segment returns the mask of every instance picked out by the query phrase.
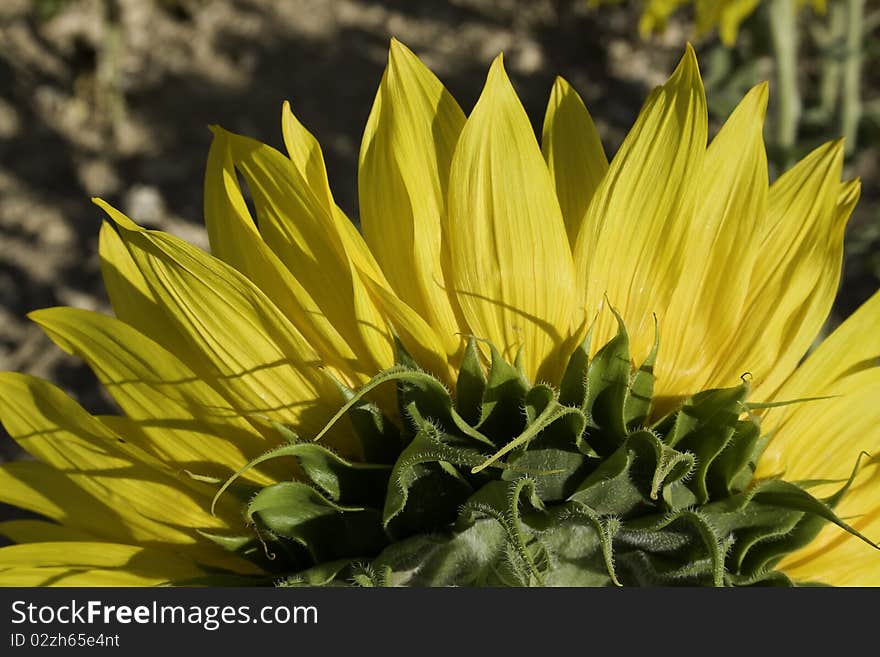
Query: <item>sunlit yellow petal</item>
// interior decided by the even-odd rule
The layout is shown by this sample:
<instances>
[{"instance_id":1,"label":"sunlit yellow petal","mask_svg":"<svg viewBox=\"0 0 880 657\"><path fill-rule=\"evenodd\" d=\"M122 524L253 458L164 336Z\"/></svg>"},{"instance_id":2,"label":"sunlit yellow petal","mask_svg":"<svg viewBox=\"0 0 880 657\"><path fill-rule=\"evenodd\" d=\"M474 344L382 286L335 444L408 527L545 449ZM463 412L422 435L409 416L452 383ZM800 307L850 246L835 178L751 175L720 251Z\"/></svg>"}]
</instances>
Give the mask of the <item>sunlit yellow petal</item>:
<instances>
[{"instance_id":1,"label":"sunlit yellow petal","mask_svg":"<svg viewBox=\"0 0 880 657\"><path fill-rule=\"evenodd\" d=\"M674 73L664 85L654 90L610 166L590 204L586 221L578 236L574 251L575 266L579 284L583 287L588 313L594 314L605 298L622 314L632 340L633 357L638 361L650 351L653 341L653 314L659 315L662 336L664 323L663 315L681 273L683 248L692 224L694 199L707 141L707 111L704 91L694 51L689 47ZM602 313L594 334L594 344L601 345L613 335L616 328L610 313Z\"/></svg>"},{"instance_id":2,"label":"sunlit yellow petal","mask_svg":"<svg viewBox=\"0 0 880 657\"><path fill-rule=\"evenodd\" d=\"M856 182L841 187L840 180L843 155L841 142L821 146L782 176L771 186L768 199L768 213L760 243L761 253L769 255L757 258L749 286L748 300L741 314L741 328L722 351L725 355L719 362L717 380L733 380L747 370L755 377L754 399L766 399L788 377L814 340L829 312L837 290L841 269L844 229L858 191Z\"/></svg>"},{"instance_id":3,"label":"sunlit yellow petal","mask_svg":"<svg viewBox=\"0 0 880 657\"><path fill-rule=\"evenodd\" d=\"M99 537L82 530L43 520L22 519L0 522L0 535L15 543L55 542L68 541L94 541Z\"/></svg>"},{"instance_id":4,"label":"sunlit yellow petal","mask_svg":"<svg viewBox=\"0 0 880 657\"><path fill-rule=\"evenodd\" d=\"M201 495L180 485L180 481L157 462L152 460L145 454L121 440L56 387L37 378L15 373L1 373L0 379L0 413L7 431L30 454L66 473L84 490L115 509L133 529L140 528L145 537L186 544L195 542L194 529L222 528L226 525L208 512L201 502L208 493L208 489Z\"/></svg>"},{"instance_id":5,"label":"sunlit yellow petal","mask_svg":"<svg viewBox=\"0 0 880 657\"><path fill-rule=\"evenodd\" d=\"M449 383L454 381L443 345L435 329L391 291L373 281L368 276L362 276L367 288L374 297L378 306L382 309L407 351L413 358L437 376Z\"/></svg>"},{"instance_id":6,"label":"sunlit yellow petal","mask_svg":"<svg viewBox=\"0 0 880 657\"><path fill-rule=\"evenodd\" d=\"M680 278L669 307L663 314L662 345L663 356L656 365L664 395L685 396L705 388L729 386L735 383L741 371L728 380L708 378L718 361L727 361L726 343L738 338L742 310L747 298L752 270L758 254L756 249L744 248L759 236L767 210L768 178L767 160L762 134L767 102L767 84L762 84L751 90L731 115L708 148L699 182L693 223L686 239ZM741 362L744 372L751 365Z\"/></svg>"},{"instance_id":7,"label":"sunlit yellow petal","mask_svg":"<svg viewBox=\"0 0 880 657\"><path fill-rule=\"evenodd\" d=\"M460 348L459 323L453 306L456 302L449 289L444 257L441 251L446 220L446 199L450 166L454 149L465 120L464 113L439 80L402 44L392 39L388 63L364 133L359 162L359 193L361 225L367 242L397 295L435 328L447 352L452 355Z\"/></svg>"},{"instance_id":8,"label":"sunlit yellow petal","mask_svg":"<svg viewBox=\"0 0 880 657\"><path fill-rule=\"evenodd\" d=\"M103 385L131 420L147 422L145 430L154 436L148 443L138 445L159 459L198 471L200 464L225 467L234 471L267 448L263 437L219 394L163 347L120 321L97 313L71 308L54 308L32 312L31 316L61 348L84 359L92 368ZM200 470L201 475L228 476L228 472Z\"/></svg>"},{"instance_id":9,"label":"sunlit yellow petal","mask_svg":"<svg viewBox=\"0 0 880 657\"><path fill-rule=\"evenodd\" d=\"M552 89L544 120L542 138L542 151L555 186L570 245L574 246L580 228L583 223L589 203L608 168L608 162L598 133L590 115L577 92L562 78L558 76Z\"/></svg>"},{"instance_id":10,"label":"sunlit yellow petal","mask_svg":"<svg viewBox=\"0 0 880 657\"><path fill-rule=\"evenodd\" d=\"M237 182L226 131L216 129L209 154L205 182L205 213L206 225L213 255L230 264L253 281L302 333L323 359L335 367L335 373L351 385L364 382L363 363L358 358L312 297L281 262L278 257L260 236Z\"/></svg>"},{"instance_id":11,"label":"sunlit yellow petal","mask_svg":"<svg viewBox=\"0 0 880 657\"><path fill-rule=\"evenodd\" d=\"M317 433L338 402L333 395L334 385L321 369L323 364L299 332L258 288L235 269L180 240L163 233L132 229L119 225L120 233L133 258L177 330L188 342L191 350L201 354L205 363L214 368L212 385L222 388L236 409L246 414L254 414L288 424L306 433Z\"/></svg>"},{"instance_id":12,"label":"sunlit yellow petal","mask_svg":"<svg viewBox=\"0 0 880 657\"><path fill-rule=\"evenodd\" d=\"M340 211L328 208L323 194L316 195L295 165L277 151L259 142L231 133L225 133L236 169L242 173L254 198L261 235L356 353L375 369L381 369L393 363L393 344L386 327L382 326L381 316L372 304L364 291L356 289L352 273L352 266L374 274L377 280L382 280L372 256L356 230Z\"/></svg>"},{"instance_id":13,"label":"sunlit yellow petal","mask_svg":"<svg viewBox=\"0 0 880 657\"><path fill-rule=\"evenodd\" d=\"M335 206L330 187L322 151L320 145L313 135L308 131L292 112L289 102L285 101L282 107L282 131L284 143L290 159L321 203L323 203L328 210Z\"/></svg>"},{"instance_id":14,"label":"sunlit yellow petal","mask_svg":"<svg viewBox=\"0 0 880 657\"><path fill-rule=\"evenodd\" d=\"M179 335L174 326L163 310L115 229L109 223L103 222L99 234L99 250L103 281L115 316L161 344L184 359L190 367L197 366L188 356L188 345ZM124 217L121 212L118 217Z\"/></svg>"},{"instance_id":15,"label":"sunlit yellow petal","mask_svg":"<svg viewBox=\"0 0 880 657\"><path fill-rule=\"evenodd\" d=\"M472 334L491 340L511 357L522 345L528 374L533 377L544 367L551 371L558 366L554 352L568 336L576 310L570 250L555 190L528 119L505 72L500 56L493 64L481 96L462 133L453 159L449 195L449 233L455 291Z\"/></svg>"}]
</instances>

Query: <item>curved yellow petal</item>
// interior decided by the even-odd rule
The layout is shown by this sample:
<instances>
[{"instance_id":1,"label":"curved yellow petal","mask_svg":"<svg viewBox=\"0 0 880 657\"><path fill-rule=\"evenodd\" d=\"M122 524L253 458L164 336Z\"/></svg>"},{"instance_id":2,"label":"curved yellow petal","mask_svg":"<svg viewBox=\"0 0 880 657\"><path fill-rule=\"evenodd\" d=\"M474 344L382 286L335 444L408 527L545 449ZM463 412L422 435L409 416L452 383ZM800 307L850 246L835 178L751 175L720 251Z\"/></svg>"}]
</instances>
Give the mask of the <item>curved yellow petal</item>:
<instances>
[{"instance_id":1,"label":"curved yellow petal","mask_svg":"<svg viewBox=\"0 0 880 657\"><path fill-rule=\"evenodd\" d=\"M106 515L118 515L122 524L139 537L184 544L195 544L195 529L221 529L228 526L225 521L211 515L205 503L211 491L205 487L200 495L192 487L181 486L181 480L160 463L118 437L55 386L31 376L6 372L0 374L0 416L9 434L30 454L68 475L73 482L108 507ZM45 484L53 486L52 479Z\"/></svg>"},{"instance_id":2,"label":"curved yellow petal","mask_svg":"<svg viewBox=\"0 0 880 657\"><path fill-rule=\"evenodd\" d=\"M562 216L550 176L526 114L506 74L500 56L493 62L482 94L461 135L452 162L449 197L449 236L454 288L471 333L490 340L511 359L522 345L527 375L554 379L560 366L558 348L568 338L572 325L581 323L575 317L575 295L571 256Z\"/></svg>"},{"instance_id":3,"label":"curved yellow petal","mask_svg":"<svg viewBox=\"0 0 880 657\"><path fill-rule=\"evenodd\" d=\"M574 246L579 231L583 223L589 203L608 168L608 162L597 130L580 96L563 78L557 77L551 92L544 119L541 145L543 154L555 186L570 245Z\"/></svg>"},{"instance_id":4,"label":"curved yellow petal","mask_svg":"<svg viewBox=\"0 0 880 657\"><path fill-rule=\"evenodd\" d=\"M417 313L391 291L375 282L366 275L361 278L385 315L409 354L425 369L449 384L453 383L455 379L446 355L442 342L434 329Z\"/></svg>"},{"instance_id":5,"label":"curved yellow petal","mask_svg":"<svg viewBox=\"0 0 880 657\"><path fill-rule=\"evenodd\" d=\"M299 332L255 285L238 271L181 240L166 234L129 227L118 223L121 237L151 289L179 333L189 345L188 350L200 355L205 366L214 369L207 379L213 387L221 389L236 409L242 413L285 423L308 435L317 433L340 402L334 394L335 386L322 368L323 364Z\"/></svg>"},{"instance_id":6,"label":"curved yellow petal","mask_svg":"<svg viewBox=\"0 0 880 657\"><path fill-rule=\"evenodd\" d=\"M0 548L0 586L143 586L154 585L201 576L206 572L192 561L181 557L167 550L145 548L133 545L81 541L74 543L64 541L22 544Z\"/></svg>"},{"instance_id":7,"label":"curved yellow petal","mask_svg":"<svg viewBox=\"0 0 880 657\"><path fill-rule=\"evenodd\" d=\"M719 361L727 362L726 343L739 337L741 315L747 296L754 263L759 256L757 249L744 247L754 243L760 234L767 210L768 168L762 133L767 104L767 84L761 84L752 89L733 112L708 148L698 185L693 224L687 236L680 278L663 321L661 345L663 356L656 363L658 382L662 384L662 394L675 397L689 395L706 388L730 386L738 381L709 378ZM738 364L745 372L749 364Z\"/></svg>"},{"instance_id":8,"label":"curved yellow petal","mask_svg":"<svg viewBox=\"0 0 880 657\"><path fill-rule=\"evenodd\" d=\"M741 328L729 341L723 351L726 360L718 366L713 380L733 380L747 370L754 376L753 400L768 399L794 369L817 335L829 312L838 287L843 254L843 238L846 222L858 196L859 182L840 184L843 155L841 142L833 142L818 148L770 186L767 217L759 245L761 255L756 261L750 281L747 302L741 314Z\"/></svg>"},{"instance_id":9,"label":"curved yellow petal","mask_svg":"<svg viewBox=\"0 0 880 657\"><path fill-rule=\"evenodd\" d=\"M844 532L836 526L827 526L806 547L787 556L778 566L796 581L817 582L834 586L880 586L880 552L863 541ZM880 539L880 465L880 461L875 458L874 462L864 467L840 504L835 508L836 512L861 533L876 542ZM875 389L875 399L879 390Z\"/></svg>"},{"instance_id":10,"label":"curved yellow petal","mask_svg":"<svg viewBox=\"0 0 880 657\"><path fill-rule=\"evenodd\" d=\"M308 292L295 278L260 236L237 182L227 133L219 129L213 129L214 137L209 153L205 181L205 220L212 253L245 275L260 288L298 329L323 359L333 366L336 374L350 385L362 383L372 374L364 371L364 365Z\"/></svg>"},{"instance_id":11,"label":"curved yellow petal","mask_svg":"<svg viewBox=\"0 0 880 657\"><path fill-rule=\"evenodd\" d=\"M163 310L119 235L110 223L104 221L99 232L99 244L100 266L105 287L115 316L161 344L177 355L191 367L198 369L200 363L189 358L188 344L179 334L174 325ZM114 213L114 220L126 220L125 215L108 206L103 210Z\"/></svg>"},{"instance_id":12,"label":"curved yellow petal","mask_svg":"<svg viewBox=\"0 0 880 657\"><path fill-rule=\"evenodd\" d=\"M623 316L631 339L633 356L637 363L649 353L654 339L654 314L659 315L661 337L665 334L663 313L679 280L686 237L693 226L693 207L707 142L707 113L705 95L694 51L689 45L680 63L666 84L654 90L612 162L589 206L586 221L578 236L574 251L575 269L584 294L588 316L594 314L606 298ZM602 345L615 334L615 322L610 313L602 313L595 328L594 344Z\"/></svg>"},{"instance_id":13,"label":"curved yellow petal","mask_svg":"<svg viewBox=\"0 0 880 657\"><path fill-rule=\"evenodd\" d=\"M880 292L877 292L818 346L777 392L775 399L783 400L826 396L831 398L770 409L762 422L763 428L773 436L761 458L758 473L762 476L792 471L797 478L830 478L844 476L852 466L859 452L880 450L880 405L870 402L870 386L880 382L880 311ZM814 427L817 421L824 424L839 423L839 428L827 431ZM837 461L829 459L830 450L843 450L842 460ZM862 433L853 429L857 425L868 429ZM872 427L869 421L873 416L879 419ZM848 444L847 439L857 441Z\"/></svg>"},{"instance_id":14,"label":"curved yellow petal","mask_svg":"<svg viewBox=\"0 0 880 657\"><path fill-rule=\"evenodd\" d=\"M116 540L129 540L132 535L119 516L108 507L86 492L66 474L41 462L32 460L19 460L0 465L0 502L12 505L79 529Z\"/></svg>"},{"instance_id":15,"label":"curved yellow petal","mask_svg":"<svg viewBox=\"0 0 880 657\"><path fill-rule=\"evenodd\" d=\"M328 210L332 209L335 205L330 188L324 159L321 147L317 140L294 115L288 101L284 101L282 108L282 128L283 140L290 159L313 192Z\"/></svg>"},{"instance_id":16,"label":"curved yellow petal","mask_svg":"<svg viewBox=\"0 0 880 657\"><path fill-rule=\"evenodd\" d=\"M880 541L880 407L877 403L880 392L880 292L877 292L826 339L817 348L775 394L781 400L820 396L829 398L770 409L762 424L772 437L758 464L757 476L785 475L786 479L827 479L846 480L862 451L873 455L874 462L862 468L853 485L836 511L869 538ZM787 557L781 564L788 574L797 579L818 581L838 585L880 585L880 553L836 528L828 527L805 548ZM830 494L842 484L823 486L816 494Z\"/></svg>"},{"instance_id":17,"label":"curved yellow petal","mask_svg":"<svg viewBox=\"0 0 880 657\"><path fill-rule=\"evenodd\" d=\"M359 357L366 360L370 369L377 372L393 363L393 343L380 315L364 290L358 288L352 272L352 266L372 274L378 281L383 281L374 259L356 229L337 207L328 208L326 196L313 190L296 165L276 150L255 140L224 131L229 144L234 166L245 178L255 203L261 235Z\"/></svg>"},{"instance_id":18,"label":"curved yellow petal","mask_svg":"<svg viewBox=\"0 0 880 657\"><path fill-rule=\"evenodd\" d=\"M63 349L82 358L94 371L101 383L132 421L146 421L148 433L154 434L152 440L140 446L159 459L185 467L203 464L221 472L199 472L216 476L228 476L223 467L236 471L249 460L261 454L267 447L265 440L223 397L160 345L119 320L89 311L71 308L51 308L33 312L29 316Z\"/></svg>"},{"instance_id":19,"label":"curved yellow petal","mask_svg":"<svg viewBox=\"0 0 880 657\"><path fill-rule=\"evenodd\" d=\"M0 535L17 544L41 542L86 541L86 542L95 541L98 537L86 531L43 520L24 519L0 521Z\"/></svg>"},{"instance_id":20,"label":"curved yellow petal","mask_svg":"<svg viewBox=\"0 0 880 657\"><path fill-rule=\"evenodd\" d=\"M358 179L361 225L367 243L397 295L435 329L449 355L455 354L461 346L460 326L455 307L456 301L447 284L447 262L442 250L446 220L446 200L449 174L454 148L465 122L465 115L441 82L401 43L392 38L387 66L364 132L360 154Z\"/></svg>"}]
</instances>

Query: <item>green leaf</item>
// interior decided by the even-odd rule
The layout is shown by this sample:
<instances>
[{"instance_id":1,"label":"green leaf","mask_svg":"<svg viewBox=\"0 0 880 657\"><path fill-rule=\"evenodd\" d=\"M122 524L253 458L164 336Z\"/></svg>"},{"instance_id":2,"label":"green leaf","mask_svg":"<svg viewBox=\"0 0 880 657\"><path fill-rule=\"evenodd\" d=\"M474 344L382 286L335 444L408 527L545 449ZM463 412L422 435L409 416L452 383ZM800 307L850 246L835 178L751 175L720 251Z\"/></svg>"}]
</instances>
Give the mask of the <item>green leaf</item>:
<instances>
[{"instance_id":1,"label":"green leaf","mask_svg":"<svg viewBox=\"0 0 880 657\"><path fill-rule=\"evenodd\" d=\"M659 346L659 324L655 315L655 339L651 351L634 375L627 391L624 406L624 424L630 428L639 428L646 423L650 414L653 395L654 377L654 368Z\"/></svg>"},{"instance_id":2,"label":"green leaf","mask_svg":"<svg viewBox=\"0 0 880 657\"><path fill-rule=\"evenodd\" d=\"M697 464L697 471L688 485L700 505L709 501L707 474L715 459L723 451L734 434L742 408L742 404L748 392L748 386L744 384L738 387L704 391L690 398L682 407L678 413L672 433L665 439L668 445L678 450L691 452L695 457Z\"/></svg>"},{"instance_id":3,"label":"green leaf","mask_svg":"<svg viewBox=\"0 0 880 657\"><path fill-rule=\"evenodd\" d=\"M590 433L588 444L600 454L607 455L616 450L627 435L627 429L624 414L624 407L628 393L631 370L628 336L622 319L616 311L611 309L618 321L618 334L601 348L589 365L587 377L587 395L583 409L587 412L593 426L602 430Z\"/></svg>"},{"instance_id":4,"label":"green leaf","mask_svg":"<svg viewBox=\"0 0 880 657\"><path fill-rule=\"evenodd\" d=\"M439 429L427 424L416 435L412 441L402 453L392 469L382 515L383 526L396 535L402 536L415 531L431 531L449 524L456 518L459 507L472 492L471 484L447 464L472 466L482 461L484 457L475 450L444 445Z\"/></svg>"},{"instance_id":5,"label":"green leaf","mask_svg":"<svg viewBox=\"0 0 880 657\"><path fill-rule=\"evenodd\" d=\"M569 358L560 386L559 395L560 404L586 409L587 389L587 376L589 365L589 355L592 332L592 326L582 344L576 348Z\"/></svg>"},{"instance_id":6,"label":"green leaf","mask_svg":"<svg viewBox=\"0 0 880 657\"><path fill-rule=\"evenodd\" d=\"M456 409L465 421L472 426L476 425L480 420L482 403L487 384L487 379L480 361L479 353L476 345L476 341L473 337L469 337L456 383Z\"/></svg>"},{"instance_id":7,"label":"green leaf","mask_svg":"<svg viewBox=\"0 0 880 657\"><path fill-rule=\"evenodd\" d=\"M490 344L491 362L482 403L480 419L477 428L486 436L505 436L516 435L522 431L525 419L520 411L530 386L520 371L505 361L494 345ZM495 442L496 448L500 444Z\"/></svg>"},{"instance_id":8,"label":"green leaf","mask_svg":"<svg viewBox=\"0 0 880 657\"><path fill-rule=\"evenodd\" d=\"M290 539L304 546L317 561L377 553L386 542L381 530L379 513L358 507L342 507L323 497L319 492L307 485L299 482L281 482L262 489L249 503L246 514L247 520L258 524L273 535Z\"/></svg>"}]
</instances>

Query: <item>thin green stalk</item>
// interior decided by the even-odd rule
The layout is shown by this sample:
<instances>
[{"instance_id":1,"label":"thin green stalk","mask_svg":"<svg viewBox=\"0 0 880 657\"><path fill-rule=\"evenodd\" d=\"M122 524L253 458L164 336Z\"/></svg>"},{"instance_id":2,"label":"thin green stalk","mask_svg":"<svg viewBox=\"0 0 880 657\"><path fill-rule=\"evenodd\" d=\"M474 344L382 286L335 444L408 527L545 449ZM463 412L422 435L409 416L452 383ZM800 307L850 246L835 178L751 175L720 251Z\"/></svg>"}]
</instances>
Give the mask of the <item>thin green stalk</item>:
<instances>
[{"instance_id":1,"label":"thin green stalk","mask_svg":"<svg viewBox=\"0 0 880 657\"><path fill-rule=\"evenodd\" d=\"M847 0L846 53L845 51L842 97L841 131L845 138L845 151L847 155L854 153L857 143L857 133L862 111L860 89L862 62L862 42L864 19L865 0Z\"/></svg>"},{"instance_id":2,"label":"thin green stalk","mask_svg":"<svg viewBox=\"0 0 880 657\"><path fill-rule=\"evenodd\" d=\"M802 106L797 79L797 55L798 47L795 0L770 0L768 7L769 23L777 77L776 92L775 142L780 152L780 165L787 168L791 162L796 141Z\"/></svg>"},{"instance_id":3,"label":"thin green stalk","mask_svg":"<svg viewBox=\"0 0 880 657\"><path fill-rule=\"evenodd\" d=\"M828 27L823 36L821 43L822 56L820 61L821 69L821 75L819 91L820 95L819 120L823 125L830 125L837 111L841 88L842 68L842 61L844 56L847 24L847 10L844 4L839 2L832 2L828 8Z\"/></svg>"}]
</instances>

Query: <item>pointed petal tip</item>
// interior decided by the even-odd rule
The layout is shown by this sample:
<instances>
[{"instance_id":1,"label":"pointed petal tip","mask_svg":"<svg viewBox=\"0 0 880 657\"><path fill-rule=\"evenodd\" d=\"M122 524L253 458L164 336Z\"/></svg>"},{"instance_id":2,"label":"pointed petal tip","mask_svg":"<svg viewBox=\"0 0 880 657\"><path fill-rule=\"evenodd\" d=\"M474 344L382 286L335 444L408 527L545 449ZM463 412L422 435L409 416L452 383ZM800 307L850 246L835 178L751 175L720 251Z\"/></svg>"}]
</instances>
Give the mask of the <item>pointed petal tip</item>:
<instances>
[{"instance_id":1,"label":"pointed petal tip","mask_svg":"<svg viewBox=\"0 0 880 657\"><path fill-rule=\"evenodd\" d=\"M572 87L568 81L560 75L557 75L554 80L553 91L563 94L567 93Z\"/></svg>"},{"instance_id":2,"label":"pointed petal tip","mask_svg":"<svg viewBox=\"0 0 880 657\"><path fill-rule=\"evenodd\" d=\"M689 41L686 46L685 51L672 75L667 82L667 84L677 78L694 78L701 81L698 59L694 48Z\"/></svg>"},{"instance_id":3,"label":"pointed petal tip","mask_svg":"<svg viewBox=\"0 0 880 657\"><path fill-rule=\"evenodd\" d=\"M484 90L494 86L507 84L512 87L504 65L504 56L502 51L493 59L488 73Z\"/></svg>"},{"instance_id":4,"label":"pointed petal tip","mask_svg":"<svg viewBox=\"0 0 880 657\"><path fill-rule=\"evenodd\" d=\"M389 64L398 58L407 57L413 57L415 53L402 42L395 37L391 37L389 43L389 56L388 58Z\"/></svg>"}]
</instances>

